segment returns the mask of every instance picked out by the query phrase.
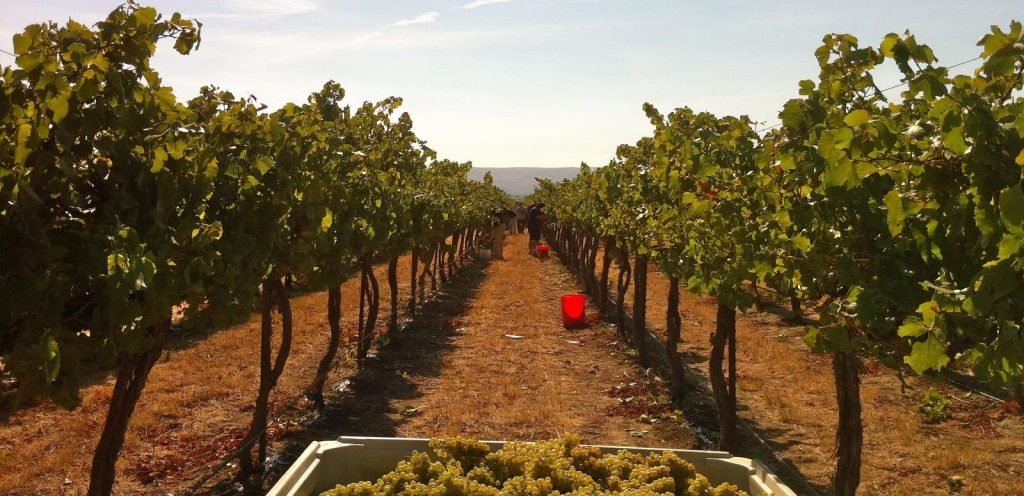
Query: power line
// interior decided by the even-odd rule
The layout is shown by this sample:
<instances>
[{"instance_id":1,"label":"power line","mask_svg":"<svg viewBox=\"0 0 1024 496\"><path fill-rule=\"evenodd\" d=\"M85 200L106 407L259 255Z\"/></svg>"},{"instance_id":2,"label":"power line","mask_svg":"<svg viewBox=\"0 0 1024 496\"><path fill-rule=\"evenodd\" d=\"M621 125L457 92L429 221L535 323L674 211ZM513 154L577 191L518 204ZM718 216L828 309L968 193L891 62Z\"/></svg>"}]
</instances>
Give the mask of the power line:
<instances>
[{"instance_id":1,"label":"power line","mask_svg":"<svg viewBox=\"0 0 1024 496\"><path fill-rule=\"evenodd\" d=\"M958 63L947 67L947 69L953 69L981 59L981 55ZM883 93L908 85L911 81L905 81L900 83L878 90ZM770 126L766 127L757 131L759 133L768 131L779 127L783 125L782 120Z\"/></svg>"},{"instance_id":2,"label":"power line","mask_svg":"<svg viewBox=\"0 0 1024 496\"><path fill-rule=\"evenodd\" d=\"M973 58L950 66L946 69L953 69L967 64L978 60L982 58L981 56L977 56ZM909 84L909 81L905 81L881 90L879 90L883 93Z\"/></svg>"},{"instance_id":3,"label":"power line","mask_svg":"<svg viewBox=\"0 0 1024 496\"><path fill-rule=\"evenodd\" d=\"M13 57L17 57L15 54L5 50L1 49L0 48L0 53L2 53Z\"/></svg>"}]
</instances>

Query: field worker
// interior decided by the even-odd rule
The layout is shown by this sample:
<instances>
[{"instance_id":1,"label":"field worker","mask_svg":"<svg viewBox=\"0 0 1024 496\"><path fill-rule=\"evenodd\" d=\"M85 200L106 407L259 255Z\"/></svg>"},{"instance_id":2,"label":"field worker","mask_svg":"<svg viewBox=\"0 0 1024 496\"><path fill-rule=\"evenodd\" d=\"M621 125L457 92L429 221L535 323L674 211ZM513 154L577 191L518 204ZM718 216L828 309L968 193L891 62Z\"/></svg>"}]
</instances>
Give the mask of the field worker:
<instances>
[{"instance_id":1,"label":"field worker","mask_svg":"<svg viewBox=\"0 0 1024 496\"><path fill-rule=\"evenodd\" d=\"M528 209L524 206L522 201L517 201L513 209L516 214L516 233L522 234L526 228Z\"/></svg>"},{"instance_id":2,"label":"field worker","mask_svg":"<svg viewBox=\"0 0 1024 496\"><path fill-rule=\"evenodd\" d=\"M496 219L492 225L491 238L492 243L491 256L491 260L503 260L503 248L505 239L506 227L506 209L498 209L491 213Z\"/></svg>"},{"instance_id":3,"label":"field worker","mask_svg":"<svg viewBox=\"0 0 1024 496\"><path fill-rule=\"evenodd\" d=\"M537 249L541 236L541 232L546 215L543 211L545 203L536 203L528 212L527 223L527 227L529 234L529 254L537 256Z\"/></svg>"},{"instance_id":4,"label":"field worker","mask_svg":"<svg viewBox=\"0 0 1024 496\"><path fill-rule=\"evenodd\" d=\"M511 235L516 233L516 223L517 215L513 208L505 209L506 234Z\"/></svg>"}]
</instances>

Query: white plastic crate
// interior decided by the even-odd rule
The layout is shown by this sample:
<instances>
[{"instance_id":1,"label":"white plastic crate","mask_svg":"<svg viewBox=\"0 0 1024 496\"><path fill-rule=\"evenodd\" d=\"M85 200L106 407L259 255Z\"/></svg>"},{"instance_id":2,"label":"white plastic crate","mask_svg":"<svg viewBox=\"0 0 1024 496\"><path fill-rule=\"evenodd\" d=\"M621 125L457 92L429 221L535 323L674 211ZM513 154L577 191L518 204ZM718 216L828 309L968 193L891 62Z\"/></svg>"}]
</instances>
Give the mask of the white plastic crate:
<instances>
[{"instance_id":1,"label":"white plastic crate","mask_svg":"<svg viewBox=\"0 0 1024 496\"><path fill-rule=\"evenodd\" d=\"M301 496L316 495L337 485L362 481L374 481L384 474L394 470L399 462L416 451L429 452L428 439L355 437L342 437L335 441L313 442L302 454L269 492L268 496ZM706 476L715 485L726 482L736 485L753 496L797 496L761 463L747 458L735 457L726 452L632 447L598 446L603 452L612 453L622 449L638 453L658 453L669 451L694 464L698 472ZM505 442L485 441L495 451L503 446Z\"/></svg>"}]
</instances>

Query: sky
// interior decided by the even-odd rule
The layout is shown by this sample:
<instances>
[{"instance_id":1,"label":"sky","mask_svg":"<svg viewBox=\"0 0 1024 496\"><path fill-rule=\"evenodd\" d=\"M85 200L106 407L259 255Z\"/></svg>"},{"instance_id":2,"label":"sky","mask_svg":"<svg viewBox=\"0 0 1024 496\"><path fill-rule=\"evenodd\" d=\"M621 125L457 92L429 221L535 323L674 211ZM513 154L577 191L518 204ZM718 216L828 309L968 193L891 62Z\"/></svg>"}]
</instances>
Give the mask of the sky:
<instances>
[{"instance_id":1,"label":"sky","mask_svg":"<svg viewBox=\"0 0 1024 496\"><path fill-rule=\"evenodd\" d=\"M413 119L416 133L443 157L487 167L517 166L576 167L581 161L598 166L608 163L620 143L632 143L652 130L641 108L648 101L664 112L683 106L724 115L746 115L772 126L786 100L797 96L798 81L818 75L813 53L827 32L849 33L876 47L886 33L909 30L933 48L941 64L950 65L973 58L981 52L975 42L994 25L1007 26L1012 19L1024 20L1024 0L1007 0L768 1L701 0L139 0L166 15L176 12L203 22L201 47L184 57L165 44L152 63L181 100L193 97L202 85L212 84L241 95L254 95L273 108L290 101L299 103L330 79L342 84L352 105L399 95ZM29 24L46 20L95 23L120 3L116 0L0 0L0 49L12 51L11 37ZM899 82L897 73L883 70L876 78L881 87ZM12 65L13 57L0 53L0 65Z\"/></svg>"}]
</instances>

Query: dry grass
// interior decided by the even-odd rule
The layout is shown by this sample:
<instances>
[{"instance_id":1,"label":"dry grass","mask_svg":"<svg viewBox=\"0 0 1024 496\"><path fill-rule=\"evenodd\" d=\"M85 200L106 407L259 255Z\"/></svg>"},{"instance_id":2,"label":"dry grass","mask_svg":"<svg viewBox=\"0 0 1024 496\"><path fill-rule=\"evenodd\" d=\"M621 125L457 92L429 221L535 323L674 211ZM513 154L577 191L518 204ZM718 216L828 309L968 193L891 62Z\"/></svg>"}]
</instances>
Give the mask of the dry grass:
<instances>
[{"instance_id":1,"label":"dry grass","mask_svg":"<svg viewBox=\"0 0 1024 496\"><path fill-rule=\"evenodd\" d=\"M462 435L499 440L534 440L569 434L579 434L585 442L627 445L666 446L688 448L695 446L693 436L670 421L648 426L637 419L608 413L619 402L605 391L642 374L616 343L615 331L601 325L581 330L566 330L561 325L559 296L578 290L573 280L556 260L543 262L527 255L525 235L506 237L505 260L490 263L474 282L460 281L407 335L403 335L382 354L382 360L363 371L351 394L340 399L338 419L325 421L315 432L305 434L309 439L344 434L426 437L442 435ZM629 431L651 431L634 438ZM505 335L523 336L516 340Z\"/></svg>"},{"instance_id":2,"label":"dry grass","mask_svg":"<svg viewBox=\"0 0 1024 496\"><path fill-rule=\"evenodd\" d=\"M667 419L650 426L614 410L619 401L607 391L621 383L643 383L644 375L627 356L612 329L599 324L589 329L569 331L561 328L558 297L579 287L556 261L541 262L525 254L525 236L507 237L506 261L471 266L423 310L423 316L359 370L341 366L330 383L352 379L348 392L332 394L330 410L314 421L276 432L275 453L293 454L311 440L346 434L397 436L469 435L483 438L528 440L573 433L592 443L692 448L698 444L689 427ZM911 412L930 382L915 378L910 396L901 395L897 379L885 370L865 374L862 390L866 436L862 492L868 495L944 494L947 476L960 475L966 480L965 495L1024 495L1024 427L1018 418L1000 416L995 408L975 396L954 401L954 419L936 426L924 424ZM201 468L146 484L136 469L180 456L183 449L212 449L217 442L229 445L248 419L256 387L259 319L255 319L200 339L173 352L155 368L131 426L119 471L118 494L178 492ZM831 472L836 413L829 358L809 354L801 340L802 328L788 326L774 315L750 312L738 319L740 414L814 485L826 486ZM110 394L110 377L98 376L83 392L83 408L67 413L45 403L20 412L0 428L0 494L83 493L91 455ZM306 386L327 339L324 294L314 293L293 298L295 321L294 353L272 401L279 406ZM708 341L715 320L715 302L683 292L683 351L695 373L705 377ZM655 334L664 334L667 279L655 271L650 278L648 320ZM351 324L357 311L357 280L343 289L344 321ZM408 258L399 267L403 298L407 298ZM763 458L748 438L743 452ZM692 407L711 411L695 392ZM663 386L654 383L654 397L664 397Z\"/></svg>"},{"instance_id":3,"label":"dry grass","mask_svg":"<svg viewBox=\"0 0 1024 496\"><path fill-rule=\"evenodd\" d=\"M963 392L925 378L910 378L912 389L905 396L894 373L883 368L871 366L863 377L862 392L865 439L861 488L864 495L947 495L947 478L958 474L967 482L962 495L1024 495L1024 423L1020 417L1003 418L997 405L976 396L965 397ZM785 459L794 464L806 479L820 488L827 487L833 466L834 432L837 421L830 357L811 354L802 341L803 327L788 325L779 315L750 311L737 317L739 412ZM692 355L692 367L705 378L707 374L708 338L715 325L715 301L682 292L683 338L680 351ZM927 388L935 386L948 396L964 397L953 403L954 419L935 426L925 424L913 412ZM668 278L653 269L649 276L648 301L648 325L655 334L664 337ZM744 449L756 457L759 449L747 438ZM783 478L792 480L785 471L776 469ZM631 303L632 285L627 300Z\"/></svg>"},{"instance_id":4,"label":"dry grass","mask_svg":"<svg viewBox=\"0 0 1024 496\"><path fill-rule=\"evenodd\" d=\"M175 452L186 445L200 450L213 449L209 444L220 438L230 452L231 433L247 425L258 382L259 316L255 315L248 321L199 339L183 348L170 351L154 368L129 428L124 451L118 465L118 481L114 491L119 494L137 494L158 491L157 486L142 483L137 472L143 467L180 454ZM92 380L97 384L84 388L82 407L69 413L48 402L18 412L0 427L0 494L84 494L94 445L97 441L113 385L113 376L98 375ZM311 379L328 338L326 319L326 293L308 293L293 298L294 338L292 354L272 398L272 404L279 405L302 391ZM358 279L343 286L343 322L351 322L358 313ZM406 256L398 267L402 299L408 298L409 260ZM173 487L183 485L181 480L165 479L155 483ZM378 277L386 288L386 268L377 268ZM333 380L352 371L343 367L337 370ZM386 324L388 311L383 307L380 325ZM203 459L187 469L203 469Z\"/></svg>"}]
</instances>

